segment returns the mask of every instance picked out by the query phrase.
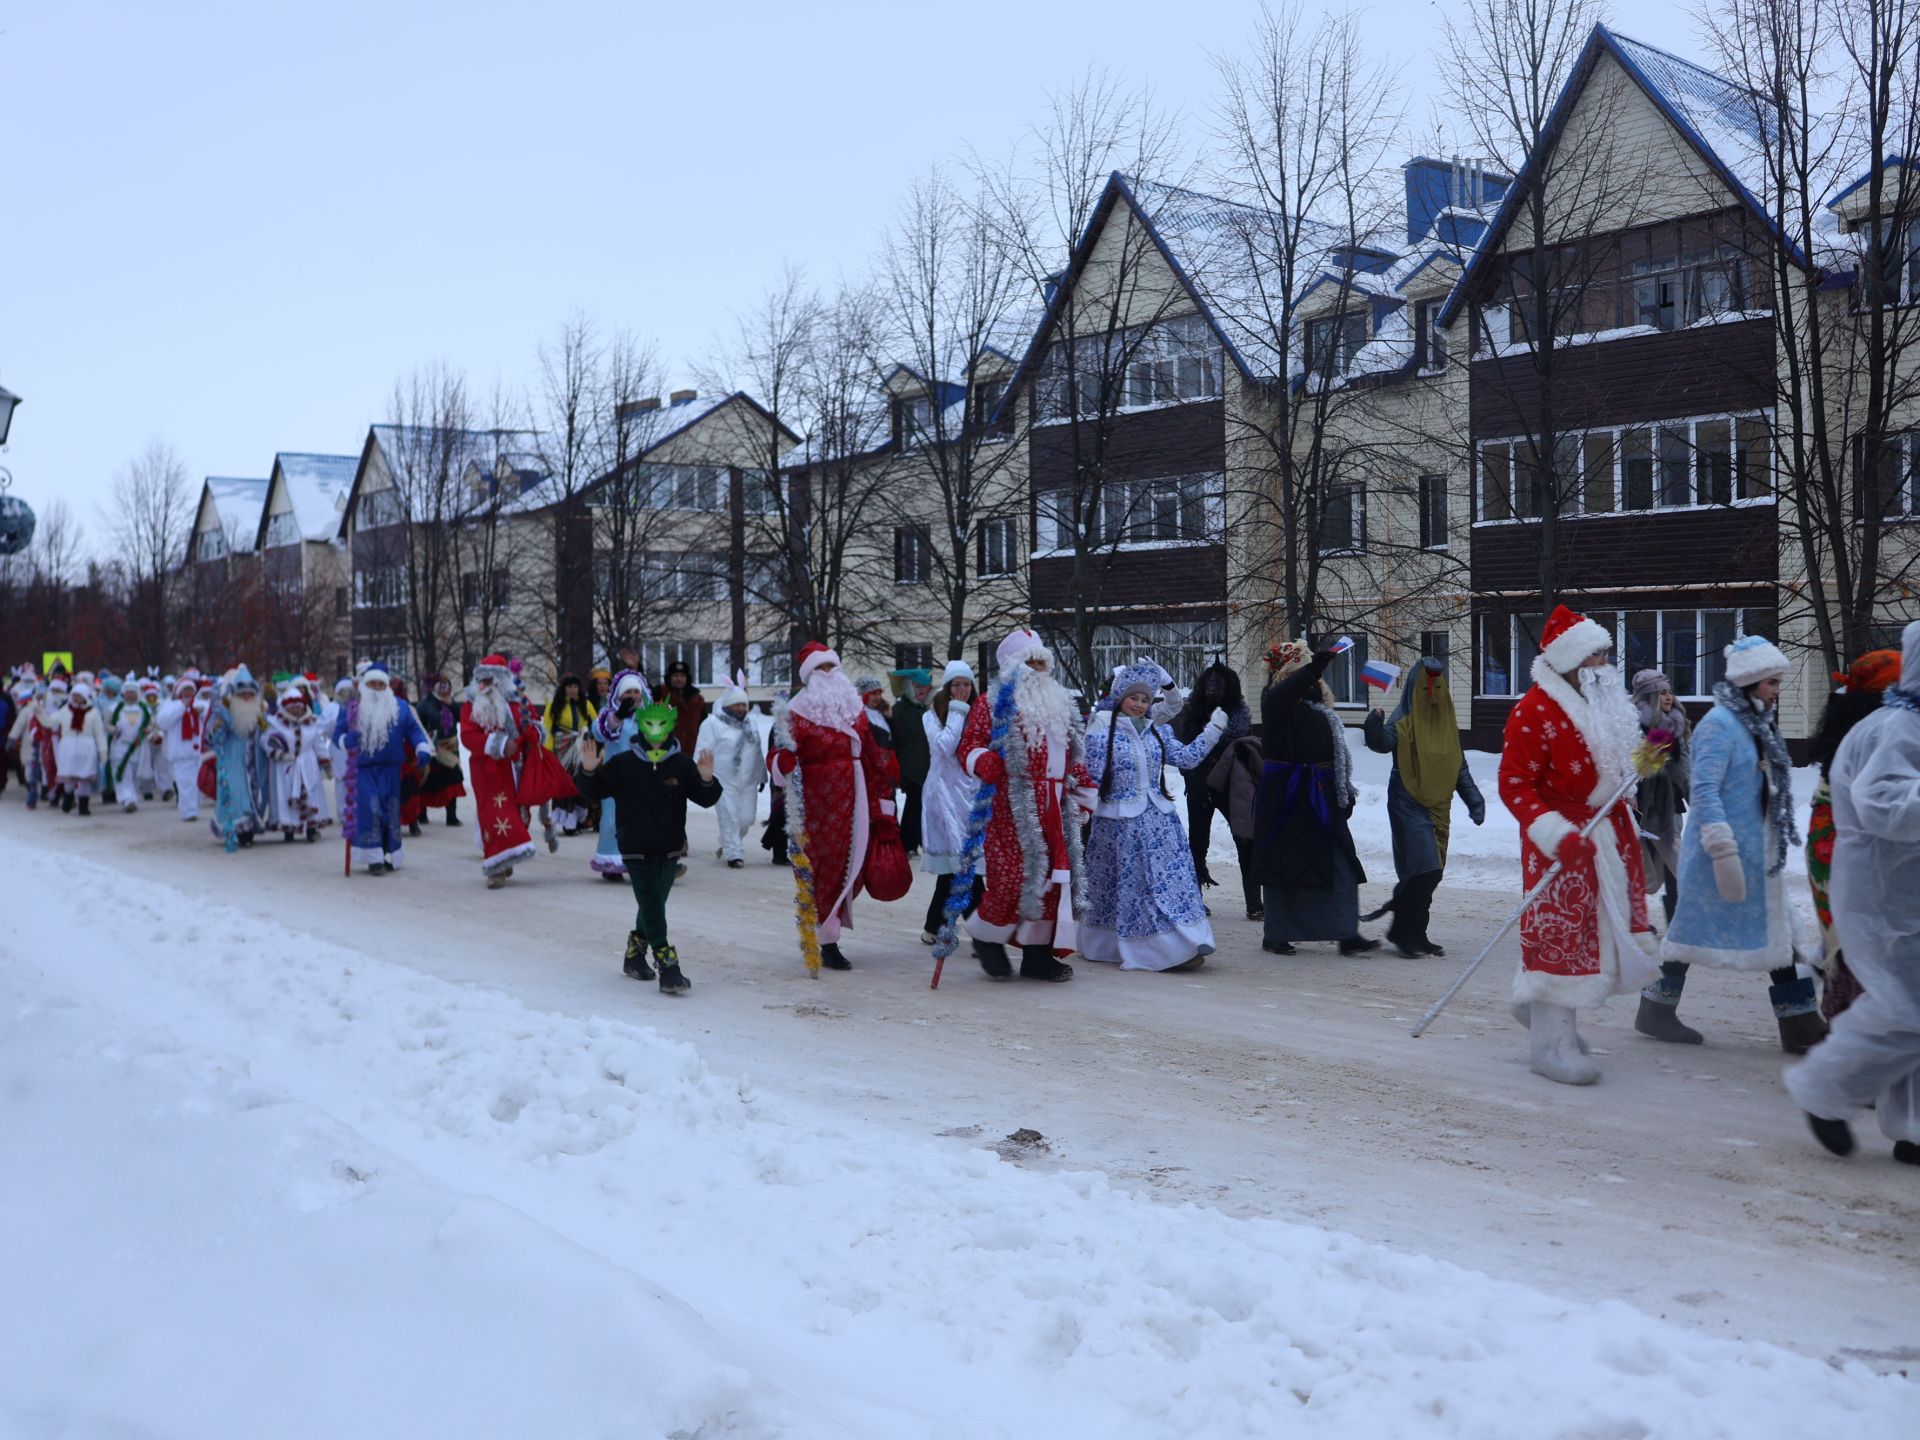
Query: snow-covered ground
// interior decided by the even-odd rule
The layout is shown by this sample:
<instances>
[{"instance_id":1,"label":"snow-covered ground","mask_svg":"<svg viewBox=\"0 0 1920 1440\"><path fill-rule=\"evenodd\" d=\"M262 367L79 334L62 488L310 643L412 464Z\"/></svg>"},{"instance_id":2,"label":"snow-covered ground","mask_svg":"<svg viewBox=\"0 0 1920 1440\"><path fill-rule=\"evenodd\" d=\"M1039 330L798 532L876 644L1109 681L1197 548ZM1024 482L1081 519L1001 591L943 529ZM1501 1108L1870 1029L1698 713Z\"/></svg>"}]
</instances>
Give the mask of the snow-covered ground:
<instances>
[{"instance_id":1,"label":"snow-covered ground","mask_svg":"<svg viewBox=\"0 0 1920 1440\"><path fill-rule=\"evenodd\" d=\"M1617 1301L1557 1298L1563 1267L1543 1258L1525 1285L1285 1219L1158 1201L1016 1143L904 1134L853 1104L762 1090L637 1020L702 1034L699 1008L753 983L724 977L711 939L689 1000L669 1003L611 975L622 898L583 876L585 839L528 867L530 885L483 893L453 834L414 843L416 867L389 881L340 881L336 848L287 847L229 858L168 816L26 817L11 794L0 813L0 865L12 904L0 964L0 1435L100 1437L882 1437L1173 1436L1906 1437L1920 1408L1920 1389L1900 1377L1662 1322ZM1068 1035L1103 993L1145 978L1104 973L1070 987L943 986L941 1005L1014 1001L1063 1045L1052 1070L1005 1069L1035 1110L1088 1117L1106 1074L1066 1063ZM700 937L734 926L737 965L794 966L748 917L783 877L710 868L675 895L676 922ZM891 1067L882 1030L798 1041L849 1098L937 1083L934 1070ZM584 947L595 998L535 1009L495 985L556 997L554 973ZM747 1007L859 1024L825 984L798 983L814 1001ZM1575 1115L1540 1081L1521 1101L1545 1138ZM1246 1125L1243 1142L1313 1165L1302 1136ZM1600 1213L1570 1197L1550 1219L1574 1250ZM1893 1330L1914 1320L1912 1288L1881 1298ZM1689 1248L1650 1230L1644 1244L1684 1268ZM580 922L559 932L541 907L553 896ZM1123 1065L1130 1037L1116 1030L1104 1051Z\"/></svg>"}]
</instances>

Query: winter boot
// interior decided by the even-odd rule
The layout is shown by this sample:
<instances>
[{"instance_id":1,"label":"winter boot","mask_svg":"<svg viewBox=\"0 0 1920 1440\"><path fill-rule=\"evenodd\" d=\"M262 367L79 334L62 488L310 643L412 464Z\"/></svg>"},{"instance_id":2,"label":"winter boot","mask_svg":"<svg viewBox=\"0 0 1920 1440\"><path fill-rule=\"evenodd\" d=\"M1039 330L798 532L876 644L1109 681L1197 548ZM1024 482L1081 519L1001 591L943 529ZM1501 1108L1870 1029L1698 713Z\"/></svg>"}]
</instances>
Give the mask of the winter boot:
<instances>
[{"instance_id":1,"label":"winter boot","mask_svg":"<svg viewBox=\"0 0 1920 1440\"><path fill-rule=\"evenodd\" d=\"M654 979L654 972L647 962L647 941L636 930L629 935L623 959L623 970L626 976L641 981L648 981Z\"/></svg>"},{"instance_id":2,"label":"winter boot","mask_svg":"<svg viewBox=\"0 0 1920 1440\"><path fill-rule=\"evenodd\" d=\"M1848 1122L1843 1120L1824 1119L1808 1113L1807 1119L1814 1136L1825 1149L1838 1156L1849 1156L1855 1148L1855 1140Z\"/></svg>"},{"instance_id":3,"label":"winter boot","mask_svg":"<svg viewBox=\"0 0 1920 1440\"><path fill-rule=\"evenodd\" d=\"M1523 1002L1513 1002L1510 1008L1510 1012L1515 1020L1524 1028L1531 1028L1530 1004ZM1578 1032L1576 1027L1575 1040L1582 1055L1590 1053L1588 1042Z\"/></svg>"},{"instance_id":4,"label":"winter boot","mask_svg":"<svg viewBox=\"0 0 1920 1440\"><path fill-rule=\"evenodd\" d=\"M445 825L449 827L455 826L459 823L457 815L457 808L454 804L450 804L446 807L445 818Z\"/></svg>"},{"instance_id":5,"label":"winter boot","mask_svg":"<svg viewBox=\"0 0 1920 1440\"><path fill-rule=\"evenodd\" d=\"M745 864L744 859L736 857L725 861L727 868L736 870L743 869Z\"/></svg>"},{"instance_id":6,"label":"winter boot","mask_svg":"<svg viewBox=\"0 0 1920 1440\"><path fill-rule=\"evenodd\" d=\"M683 995L691 989L690 982L685 978L680 969L676 950L669 944L654 947L659 971L659 988L661 993L669 995Z\"/></svg>"},{"instance_id":7,"label":"winter boot","mask_svg":"<svg viewBox=\"0 0 1920 1440\"><path fill-rule=\"evenodd\" d=\"M840 951L837 943L828 943L820 946L822 966L837 971L847 971L853 968Z\"/></svg>"},{"instance_id":8,"label":"winter boot","mask_svg":"<svg viewBox=\"0 0 1920 1440\"><path fill-rule=\"evenodd\" d=\"M1894 1142L1893 1157L1897 1162L1909 1165L1920 1166L1920 1144L1911 1141L1902 1140Z\"/></svg>"},{"instance_id":9,"label":"winter boot","mask_svg":"<svg viewBox=\"0 0 1920 1440\"><path fill-rule=\"evenodd\" d=\"M421 836L422 832L419 822L410 822L407 826L407 835L411 838L416 838Z\"/></svg>"},{"instance_id":10,"label":"winter boot","mask_svg":"<svg viewBox=\"0 0 1920 1440\"><path fill-rule=\"evenodd\" d=\"M1640 1033L1665 1042L1695 1045L1703 1043L1703 1035L1677 1019L1677 1004L1656 998L1648 992L1657 990L1659 982L1643 991L1633 1027Z\"/></svg>"},{"instance_id":11,"label":"winter boot","mask_svg":"<svg viewBox=\"0 0 1920 1440\"><path fill-rule=\"evenodd\" d=\"M1769 996L1776 1018L1783 1050L1788 1054L1803 1055L1827 1036L1827 1025L1819 1013L1814 982L1811 977L1801 977L1796 974L1792 979L1775 981L1770 987Z\"/></svg>"},{"instance_id":12,"label":"winter boot","mask_svg":"<svg viewBox=\"0 0 1920 1440\"><path fill-rule=\"evenodd\" d=\"M1600 1080L1599 1066L1582 1051L1578 1035L1575 1012L1569 1007L1534 1000L1530 1006L1529 1023L1531 1046L1531 1069L1546 1078L1568 1085L1588 1085Z\"/></svg>"},{"instance_id":13,"label":"winter boot","mask_svg":"<svg viewBox=\"0 0 1920 1440\"><path fill-rule=\"evenodd\" d=\"M497 871L486 876L485 882L486 888L493 890L503 888L507 881L507 874Z\"/></svg>"},{"instance_id":14,"label":"winter boot","mask_svg":"<svg viewBox=\"0 0 1920 1440\"><path fill-rule=\"evenodd\" d=\"M60 807L63 813L72 813L75 808L76 800L72 791L65 791L61 797Z\"/></svg>"},{"instance_id":15,"label":"winter boot","mask_svg":"<svg viewBox=\"0 0 1920 1440\"><path fill-rule=\"evenodd\" d=\"M1380 948L1381 942L1377 939L1358 935L1339 941L1339 953L1343 956L1351 957L1369 953Z\"/></svg>"},{"instance_id":16,"label":"winter boot","mask_svg":"<svg viewBox=\"0 0 1920 1440\"><path fill-rule=\"evenodd\" d=\"M557 853L559 847L557 830L551 820L543 821L543 838L549 853Z\"/></svg>"},{"instance_id":17,"label":"winter boot","mask_svg":"<svg viewBox=\"0 0 1920 1440\"><path fill-rule=\"evenodd\" d=\"M82 817L86 817L90 816L90 797L86 796L81 796L78 802L78 814Z\"/></svg>"},{"instance_id":18,"label":"winter boot","mask_svg":"<svg viewBox=\"0 0 1920 1440\"><path fill-rule=\"evenodd\" d=\"M1050 944L1022 945L1021 977L1052 982L1063 982L1073 979L1073 970L1071 966L1055 958Z\"/></svg>"},{"instance_id":19,"label":"winter boot","mask_svg":"<svg viewBox=\"0 0 1920 1440\"><path fill-rule=\"evenodd\" d=\"M1013 978L1013 971L1008 952L1004 944L976 939L972 941L973 953L989 979L1003 981Z\"/></svg>"}]
</instances>

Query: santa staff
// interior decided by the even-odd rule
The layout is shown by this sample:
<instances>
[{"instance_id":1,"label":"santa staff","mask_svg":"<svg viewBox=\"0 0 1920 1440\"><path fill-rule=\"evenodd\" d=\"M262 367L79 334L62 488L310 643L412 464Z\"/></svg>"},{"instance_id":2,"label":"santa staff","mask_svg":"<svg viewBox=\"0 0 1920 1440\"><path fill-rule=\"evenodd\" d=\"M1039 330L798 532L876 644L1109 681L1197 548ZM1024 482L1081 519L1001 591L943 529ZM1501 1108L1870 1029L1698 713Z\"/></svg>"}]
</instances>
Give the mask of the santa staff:
<instances>
[{"instance_id":1,"label":"santa staff","mask_svg":"<svg viewBox=\"0 0 1920 1440\"><path fill-rule=\"evenodd\" d=\"M777 718L769 764L774 784L786 790L788 831L795 855L805 853L806 869L796 863L796 892L805 951L810 925L818 936L820 964L838 971L852 968L837 946L841 931L851 925L850 904L863 887L870 840L878 817L893 815L897 767L890 752L878 745L858 692L842 671L837 654L818 641L802 648L796 668L803 686Z\"/></svg>"},{"instance_id":2,"label":"santa staff","mask_svg":"<svg viewBox=\"0 0 1920 1440\"><path fill-rule=\"evenodd\" d=\"M1549 616L1532 670L1533 686L1511 711L1505 731L1499 775L1500 796L1522 827L1523 883L1530 890L1557 860L1563 872L1521 918L1521 965L1513 985L1514 1015L1531 1029L1531 1069L1559 1083L1583 1085L1599 1080L1600 1071L1577 1032L1576 1012L1598 1006L1612 995L1636 991L1654 977L1653 933L1648 920L1640 839L1628 806L1616 804L1588 840L1580 830L1635 777L1634 753L1641 740L1638 719L1608 655L1613 639L1603 627L1561 605Z\"/></svg>"}]
</instances>

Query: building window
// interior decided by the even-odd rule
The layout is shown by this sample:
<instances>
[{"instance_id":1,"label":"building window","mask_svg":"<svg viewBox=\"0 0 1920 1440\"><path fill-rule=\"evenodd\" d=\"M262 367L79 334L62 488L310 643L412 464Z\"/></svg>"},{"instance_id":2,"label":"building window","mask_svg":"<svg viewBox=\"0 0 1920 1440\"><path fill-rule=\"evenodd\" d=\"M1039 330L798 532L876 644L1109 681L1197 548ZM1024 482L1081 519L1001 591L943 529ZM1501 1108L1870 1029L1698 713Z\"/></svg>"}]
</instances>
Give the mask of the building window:
<instances>
[{"instance_id":1,"label":"building window","mask_svg":"<svg viewBox=\"0 0 1920 1440\"><path fill-rule=\"evenodd\" d=\"M792 684L792 655L782 642L752 642L748 648L748 670L751 683L775 687L786 687Z\"/></svg>"},{"instance_id":2,"label":"building window","mask_svg":"<svg viewBox=\"0 0 1920 1440\"><path fill-rule=\"evenodd\" d=\"M201 561L210 561L223 558L230 552L224 531L217 529L197 532L196 558Z\"/></svg>"},{"instance_id":3,"label":"building window","mask_svg":"<svg viewBox=\"0 0 1920 1440\"><path fill-rule=\"evenodd\" d=\"M402 508L398 491L393 487L363 493L358 502L355 517L358 528L371 530L398 524L402 518Z\"/></svg>"},{"instance_id":4,"label":"building window","mask_svg":"<svg viewBox=\"0 0 1920 1440\"><path fill-rule=\"evenodd\" d=\"M898 669L911 669L916 668L929 669L933 668L933 648L931 644L896 644L894 648L894 667Z\"/></svg>"},{"instance_id":5,"label":"building window","mask_svg":"<svg viewBox=\"0 0 1920 1440\"><path fill-rule=\"evenodd\" d=\"M724 677L715 673L715 644L709 641L682 640L678 641L648 641L640 643L641 670L651 685L664 687L668 665L677 662L685 663L690 669L692 686L699 687L724 683ZM719 647L723 656L725 647Z\"/></svg>"},{"instance_id":6,"label":"building window","mask_svg":"<svg viewBox=\"0 0 1920 1440\"><path fill-rule=\"evenodd\" d=\"M1559 493L1561 517L1766 502L1772 499L1770 420L1765 414L1696 417L1652 425L1571 432L1560 436L1552 477L1533 461L1533 449L1525 440L1489 440L1478 445L1477 519L1482 522L1538 518L1552 493Z\"/></svg>"},{"instance_id":7,"label":"building window","mask_svg":"<svg viewBox=\"0 0 1920 1440\"><path fill-rule=\"evenodd\" d=\"M743 511L747 514L778 514L780 510L780 498L778 490L778 477L768 471L753 469L742 472Z\"/></svg>"},{"instance_id":8,"label":"building window","mask_svg":"<svg viewBox=\"0 0 1920 1440\"><path fill-rule=\"evenodd\" d=\"M896 441L907 445L923 443L935 436L935 411L932 397L925 395L896 398L894 405Z\"/></svg>"},{"instance_id":9,"label":"building window","mask_svg":"<svg viewBox=\"0 0 1920 1440\"><path fill-rule=\"evenodd\" d=\"M268 521L265 538L265 545L269 548L277 548L295 543L299 537L296 518L290 510L272 516Z\"/></svg>"},{"instance_id":10,"label":"building window","mask_svg":"<svg viewBox=\"0 0 1920 1440\"><path fill-rule=\"evenodd\" d=\"M1416 312L1416 364L1421 373L1438 373L1446 368L1448 358L1446 333L1439 323L1445 304L1445 299L1421 301Z\"/></svg>"},{"instance_id":11,"label":"building window","mask_svg":"<svg viewBox=\"0 0 1920 1440\"><path fill-rule=\"evenodd\" d=\"M1036 389L1038 419L1061 419L1074 412L1084 415L1217 398L1221 393L1221 348L1204 316L1193 314L1146 326L1056 343L1049 352Z\"/></svg>"},{"instance_id":12,"label":"building window","mask_svg":"<svg viewBox=\"0 0 1920 1440\"><path fill-rule=\"evenodd\" d=\"M343 619L349 615L349 592L346 586L336 586L334 590L334 614L336 618Z\"/></svg>"},{"instance_id":13,"label":"building window","mask_svg":"<svg viewBox=\"0 0 1920 1440\"><path fill-rule=\"evenodd\" d=\"M979 537L979 572L983 577L1013 574L1017 571L1018 520L1013 517L1001 517L983 522Z\"/></svg>"},{"instance_id":14,"label":"building window","mask_svg":"<svg viewBox=\"0 0 1920 1440\"><path fill-rule=\"evenodd\" d=\"M922 585L927 583L930 557L930 538L926 527L915 524L894 527L894 566L896 583Z\"/></svg>"},{"instance_id":15,"label":"building window","mask_svg":"<svg viewBox=\"0 0 1920 1440\"><path fill-rule=\"evenodd\" d=\"M1365 547L1365 490L1358 483L1331 487L1320 499L1318 521L1318 550L1321 555L1353 554L1362 552Z\"/></svg>"},{"instance_id":16,"label":"building window","mask_svg":"<svg viewBox=\"0 0 1920 1440\"><path fill-rule=\"evenodd\" d=\"M674 598L699 601L718 601L728 598L728 557L722 552L687 551L678 553L650 552L642 556L641 585L642 593L651 598ZM611 564L611 556L606 556L602 563Z\"/></svg>"},{"instance_id":17,"label":"building window","mask_svg":"<svg viewBox=\"0 0 1920 1440\"><path fill-rule=\"evenodd\" d=\"M1450 655L1450 631L1442 630L1424 631L1420 633L1420 646L1422 657L1431 657L1439 660L1444 668L1448 663Z\"/></svg>"},{"instance_id":18,"label":"building window","mask_svg":"<svg viewBox=\"0 0 1920 1440\"><path fill-rule=\"evenodd\" d=\"M1324 678L1333 695L1336 705L1366 705L1370 702L1365 684L1360 673L1367 661L1367 641L1365 636L1355 636L1353 646L1332 661L1324 673Z\"/></svg>"},{"instance_id":19,"label":"building window","mask_svg":"<svg viewBox=\"0 0 1920 1440\"><path fill-rule=\"evenodd\" d=\"M1089 704L1106 693L1113 668L1151 654L1184 689L1192 686L1209 663L1223 656L1226 645L1226 626L1223 619L1191 622L1104 623L1094 626L1092 651L1094 674L1089 680L1075 675L1075 645L1070 631L1047 630L1042 635L1055 658L1057 672L1069 686L1079 688ZM983 668L992 657L992 643L981 646Z\"/></svg>"},{"instance_id":20,"label":"building window","mask_svg":"<svg viewBox=\"0 0 1920 1440\"><path fill-rule=\"evenodd\" d=\"M357 570L354 575L356 607L365 608L390 608L404 603L406 595L405 573L398 565Z\"/></svg>"},{"instance_id":21,"label":"building window","mask_svg":"<svg viewBox=\"0 0 1920 1440\"><path fill-rule=\"evenodd\" d=\"M1735 219L1721 218L1660 223L1547 251L1541 283L1550 290L1549 323L1557 336L1590 335L1626 326L1668 331L1721 317L1744 315L1748 304L1746 254L1754 245ZM1537 293L1527 271L1542 258L1525 252L1516 256L1501 284L1496 310L1505 322L1486 338L1496 344L1530 335Z\"/></svg>"},{"instance_id":22,"label":"building window","mask_svg":"<svg viewBox=\"0 0 1920 1440\"><path fill-rule=\"evenodd\" d=\"M1854 520L1863 521L1869 513L1877 513L1882 520L1906 520L1920 515L1920 435L1911 432L1884 436L1870 454L1864 436L1856 436L1853 448L1854 472Z\"/></svg>"},{"instance_id":23,"label":"building window","mask_svg":"<svg viewBox=\"0 0 1920 1440\"><path fill-rule=\"evenodd\" d=\"M1724 648L1746 634L1773 634L1778 613L1770 608L1624 611L1588 610L1586 615L1614 636L1613 650L1623 682L1642 669L1655 668L1666 673L1678 697L1710 699L1714 687L1725 675ZM1518 696L1529 687L1533 662L1538 653L1539 616L1486 614L1480 617L1480 672L1478 693L1485 696Z\"/></svg>"},{"instance_id":24,"label":"building window","mask_svg":"<svg viewBox=\"0 0 1920 1440\"><path fill-rule=\"evenodd\" d=\"M1008 383L1005 379L979 381L974 390L974 427L982 433L996 436L1010 434L1012 426L1011 414L995 417L1006 395Z\"/></svg>"},{"instance_id":25,"label":"building window","mask_svg":"<svg viewBox=\"0 0 1920 1440\"><path fill-rule=\"evenodd\" d=\"M1110 479L1099 487L1097 506L1087 516L1087 541L1092 548L1221 542L1224 525L1224 476L1213 474L1126 481ZM1072 491L1051 491L1037 497L1040 552L1065 552L1073 550ZM1089 505L1093 497L1082 496L1082 505Z\"/></svg>"},{"instance_id":26,"label":"building window","mask_svg":"<svg viewBox=\"0 0 1920 1440\"><path fill-rule=\"evenodd\" d=\"M1345 376L1355 356L1367 339L1366 316L1359 311L1311 319L1305 325L1305 363L1308 373L1329 376Z\"/></svg>"},{"instance_id":27,"label":"building window","mask_svg":"<svg viewBox=\"0 0 1920 1440\"><path fill-rule=\"evenodd\" d=\"M1448 521L1446 477L1442 475L1425 475L1418 478L1418 498L1420 529L1420 545L1426 549L1445 549L1448 544Z\"/></svg>"},{"instance_id":28,"label":"building window","mask_svg":"<svg viewBox=\"0 0 1920 1440\"><path fill-rule=\"evenodd\" d=\"M460 576L461 609L468 614L479 611L484 577L481 572L467 572ZM509 572L504 569L495 569L491 574L491 584L486 586L490 610L497 612L506 609L510 592Z\"/></svg>"}]
</instances>

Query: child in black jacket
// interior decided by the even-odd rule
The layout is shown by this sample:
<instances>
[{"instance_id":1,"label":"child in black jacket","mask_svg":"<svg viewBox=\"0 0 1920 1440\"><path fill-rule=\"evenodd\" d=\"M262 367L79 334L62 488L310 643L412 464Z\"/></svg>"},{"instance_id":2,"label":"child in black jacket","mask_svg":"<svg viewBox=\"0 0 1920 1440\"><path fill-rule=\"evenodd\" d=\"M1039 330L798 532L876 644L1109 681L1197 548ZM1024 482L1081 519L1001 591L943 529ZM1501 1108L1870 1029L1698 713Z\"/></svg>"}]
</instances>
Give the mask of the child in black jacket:
<instances>
[{"instance_id":1,"label":"child in black jacket","mask_svg":"<svg viewBox=\"0 0 1920 1440\"><path fill-rule=\"evenodd\" d=\"M712 754L703 751L695 762L682 753L672 737L677 714L667 705L654 704L634 717L639 734L633 747L603 758L603 748L592 738L583 738L581 749L581 792L591 802L614 800L617 843L636 899L636 925L627 942L623 965L626 975L643 981L654 977L645 955L650 944L659 967L659 989L667 995L685 994L690 988L668 939L665 908L680 854L686 850L687 802L713 807L723 790L714 778Z\"/></svg>"}]
</instances>

